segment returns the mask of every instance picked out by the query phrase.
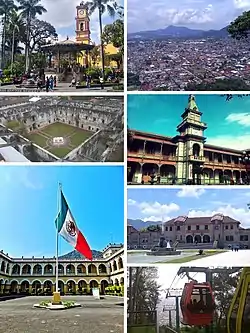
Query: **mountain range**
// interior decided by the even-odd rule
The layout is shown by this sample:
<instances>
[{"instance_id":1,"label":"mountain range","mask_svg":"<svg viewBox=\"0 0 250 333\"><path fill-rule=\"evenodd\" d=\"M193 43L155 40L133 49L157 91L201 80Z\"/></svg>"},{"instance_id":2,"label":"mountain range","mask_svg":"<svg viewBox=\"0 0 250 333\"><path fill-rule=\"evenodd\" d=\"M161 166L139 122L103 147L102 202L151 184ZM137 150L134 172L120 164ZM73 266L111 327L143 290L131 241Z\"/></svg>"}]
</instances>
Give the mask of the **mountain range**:
<instances>
[{"instance_id":1,"label":"mountain range","mask_svg":"<svg viewBox=\"0 0 250 333\"><path fill-rule=\"evenodd\" d=\"M132 219L128 219L127 221L127 225L130 225L134 227L135 229L140 230L144 228L146 228L152 225L157 226L157 225L161 225L162 223L162 221L148 221L144 222L143 220L138 219L134 220Z\"/></svg>"},{"instance_id":2,"label":"mountain range","mask_svg":"<svg viewBox=\"0 0 250 333\"><path fill-rule=\"evenodd\" d=\"M192 29L185 27L171 25L163 29L144 31L133 33L128 33L128 40L139 39L155 39L178 38L186 38L184 39L191 38L225 38L229 35L227 30L228 26L223 28L219 30L210 30L206 31L197 29Z\"/></svg>"},{"instance_id":3,"label":"mountain range","mask_svg":"<svg viewBox=\"0 0 250 333\"><path fill-rule=\"evenodd\" d=\"M75 250L72 251L64 255L60 256L59 255L59 259L86 259L82 254ZM92 250L93 259L94 258L102 258L102 252L94 250Z\"/></svg>"}]
</instances>

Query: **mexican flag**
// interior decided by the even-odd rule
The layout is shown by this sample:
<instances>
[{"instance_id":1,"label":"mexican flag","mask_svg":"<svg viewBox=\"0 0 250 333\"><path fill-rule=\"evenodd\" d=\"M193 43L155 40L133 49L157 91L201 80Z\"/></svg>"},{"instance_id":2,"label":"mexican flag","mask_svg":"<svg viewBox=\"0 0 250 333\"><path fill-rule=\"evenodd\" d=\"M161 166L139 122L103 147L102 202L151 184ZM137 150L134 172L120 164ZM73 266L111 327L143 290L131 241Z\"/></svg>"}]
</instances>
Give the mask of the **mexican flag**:
<instances>
[{"instance_id":1,"label":"mexican flag","mask_svg":"<svg viewBox=\"0 0 250 333\"><path fill-rule=\"evenodd\" d=\"M66 200L61 190L61 208L56 219L56 226L58 230L58 233L68 242L79 252L88 259L92 261L92 252L85 238L81 232L77 227L76 223L72 214L69 208Z\"/></svg>"}]
</instances>

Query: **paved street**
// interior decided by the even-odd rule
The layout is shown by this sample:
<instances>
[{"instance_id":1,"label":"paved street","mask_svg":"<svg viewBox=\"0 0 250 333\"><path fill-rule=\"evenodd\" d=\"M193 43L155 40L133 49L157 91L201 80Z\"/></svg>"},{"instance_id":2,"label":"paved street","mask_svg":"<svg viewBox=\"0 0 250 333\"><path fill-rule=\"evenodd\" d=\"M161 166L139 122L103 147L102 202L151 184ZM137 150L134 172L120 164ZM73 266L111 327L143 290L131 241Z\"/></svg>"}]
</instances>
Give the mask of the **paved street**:
<instances>
[{"instance_id":1,"label":"paved street","mask_svg":"<svg viewBox=\"0 0 250 333\"><path fill-rule=\"evenodd\" d=\"M44 309L33 308L33 304L52 298L50 297L28 297L0 302L0 333L37 333L54 332L67 333L71 332L78 333L123 333L123 323L124 317L123 306L119 305L123 302L122 298L106 296L104 300L97 300L90 296L64 296L62 300L73 300L82 305L82 307L65 310L55 311Z\"/></svg>"},{"instance_id":2,"label":"paved street","mask_svg":"<svg viewBox=\"0 0 250 333\"><path fill-rule=\"evenodd\" d=\"M110 91L110 92L114 91L112 87L108 87L108 88L102 90L101 88L91 88L77 89L74 87L70 87L69 85L71 84L62 82L63 83L59 83L57 87L54 90L55 94L57 92L72 92L76 93L76 92L80 94L88 92L97 91L101 92ZM33 91L37 91L37 89L33 89L18 88L14 85L9 85L5 86L0 86L0 92L3 91L8 91L12 92L13 90L15 91L19 91L23 92L28 91L26 92Z\"/></svg>"},{"instance_id":3,"label":"paved street","mask_svg":"<svg viewBox=\"0 0 250 333\"><path fill-rule=\"evenodd\" d=\"M222 267L226 266L233 267L233 266L240 267L245 267L250 266L250 250L239 250L238 252L234 252L230 251L225 252L201 259L190 261L186 263L182 264L182 266L189 266L208 267Z\"/></svg>"}]
</instances>

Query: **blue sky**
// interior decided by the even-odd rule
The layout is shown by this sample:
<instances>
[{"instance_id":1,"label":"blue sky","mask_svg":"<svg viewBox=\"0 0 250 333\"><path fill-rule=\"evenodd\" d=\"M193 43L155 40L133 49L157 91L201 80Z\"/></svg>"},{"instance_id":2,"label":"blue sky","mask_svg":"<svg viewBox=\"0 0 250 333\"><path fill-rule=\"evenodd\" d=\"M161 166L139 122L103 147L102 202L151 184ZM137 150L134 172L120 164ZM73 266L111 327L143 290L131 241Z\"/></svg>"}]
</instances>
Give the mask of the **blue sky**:
<instances>
[{"instance_id":1,"label":"blue sky","mask_svg":"<svg viewBox=\"0 0 250 333\"><path fill-rule=\"evenodd\" d=\"M207 138L207 143L223 147L239 149L245 149L250 148L250 97L247 96L242 98L236 97L227 102L224 96L218 95L196 95L196 102L199 110L203 113L202 117L202 121L206 122L208 127L204 133ZM177 125L181 123L181 115L188 104L188 95L128 95L128 127L130 128L162 135L171 136L178 134L176 130Z\"/></svg>"},{"instance_id":2,"label":"blue sky","mask_svg":"<svg viewBox=\"0 0 250 333\"><path fill-rule=\"evenodd\" d=\"M207 189L187 186L177 189L167 188L169 189L150 189L146 188L140 189L128 189L128 218L133 219L140 219L146 221L166 221L172 218L182 215L193 217L200 216L211 216L217 213L221 213L240 221L242 223L242 227L246 227L250 228L250 213L246 205L250 202L250 189L247 188L243 189L236 188L232 189L228 187L225 189Z\"/></svg>"},{"instance_id":3,"label":"blue sky","mask_svg":"<svg viewBox=\"0 0 250 333\"><path fill-rule=\"evenodd\" d=\"M55 27L57 32L59 36L59 40L64 40L68 37L74 40L75 38L76 22L75 24L76 11L76 7L80 4L81 0L41 0L41 4L47 9L47 13L44 14L38 17L39 19L44 20L50 23ZM90 22L91 38L95 43L99 43L99 31L98 14L96 11L90 18ZM103 25L109 24L115 21L109 17L106 12L103 16ZM117 3L123 5L123 0L118 0Z\"/></svg>"},{"instance_id":4,"label":"blue sky","mask_svg":"<svg viewBox=\"0 0 250 333\"><path fill-rule=\"evenodd\" d=\"M118 243L124 243L124 182L123 167L118 166L19 166L0 166L0 198L1 206L0 235L0 249L12 256L55 256L55 250L56 231L54 222L58 209L57 199L58 181L62 183L64 194L77 224L89 243L91 249L101 250L112 241ZM64 254L74 250L64 239L59 238L59 254Z\"/></svg>"},{"instance_id":5,"label":"blue sky","mask_svg":"<svg viewBox=\"0 0 250 333\"><path fill-rule=\"evenodd\" d=\"M148 0L128 0L128 32L134 32L164 28L170 25L185 26L191 28L208 30L211 29L219 29L225 27L233 20L243 12L250 9L250 0L180 0L174 1L158 0L154 1Z\"/></svg>"}]
</instances>

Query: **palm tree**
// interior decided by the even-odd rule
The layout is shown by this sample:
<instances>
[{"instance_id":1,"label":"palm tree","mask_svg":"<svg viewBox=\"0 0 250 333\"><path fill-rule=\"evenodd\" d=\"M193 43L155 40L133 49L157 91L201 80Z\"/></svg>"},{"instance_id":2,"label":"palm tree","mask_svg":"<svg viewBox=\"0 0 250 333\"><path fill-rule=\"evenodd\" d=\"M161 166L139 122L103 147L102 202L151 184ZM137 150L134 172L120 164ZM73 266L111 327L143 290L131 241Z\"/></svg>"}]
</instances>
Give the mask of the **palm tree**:
<instances>
[{"instance_id":1,"label":"palm tree","mask_svg":"<svg viewBox=\"0 0 250 333\"><path fill-rule=\"evenodd\" d=\"M100 57L100 50L98 46L94 46L94 48L90 51L91 63L93 63L93 64L95 68L96 63L97 63Z\"/></svg>"},{"instance_id":2,"label":"palm tree","mask_svg":"<svg viewBox=\"0 0 250 333\"><path fill-rule=\"evenodd\" d=\"M3 68L5 64L5 52L6 34L6 29L9 16L12 11L17 8L14 3L14 0L0 0L0 15L3 16L3 20L2 22L3 28L2 37L2 41L1 60L1 68Z\"/></svg>"},{"instance_id":3,"label":"palm tree","mask_svg":"<svg viewBox=\"0 0 250 333\"><path fill-rule=\"evenodd\" d=\"M26 72L30 71L29 70L29 56L30 38L30 34L31 20L35 18L37 14L40 15L48 11L40 4L40 0L18 0L19 4L20 4L19 9L20 10L21 10L22 15L26 20L26 39L25 48Z\"/></svg>"},{"instance_id":4,"label":"palm tree","mask_svg":"<svg viewBox=\"0 0 250 333\"><path fill-rule=\"evenodd\" d=\"M11 72L13 71L13 67L15 52L17 53L18 51L18 44L19 42L18 37L24 33L25 33L25 26L23 18L21 14L19 14L14 10L13 10L10 15L7 30L7 34L9 37L9 43L8 43L11 48Z\"/></svg>"},{"instance_id":5,"label":"palm tree","mask_svg":"<svg viewBox=\"0 0 250 333\"><path fill-rule=\"evenodd\" d=\"M101 55L102 73L102 77L104 80L104 61L105 63L104 54L104 44L102 38L103 33L102 20L102 15L107 11L110 17L114 18L116 13L115 7L117 6L115 0L92 0L91 2L87 2L86 6L87 5L89 10L89 14L92 15L97 9L98 11L99 20L100 36ZM113 6L110 5L111 1L113 4Z\"/></svg>"}]
</instances>

